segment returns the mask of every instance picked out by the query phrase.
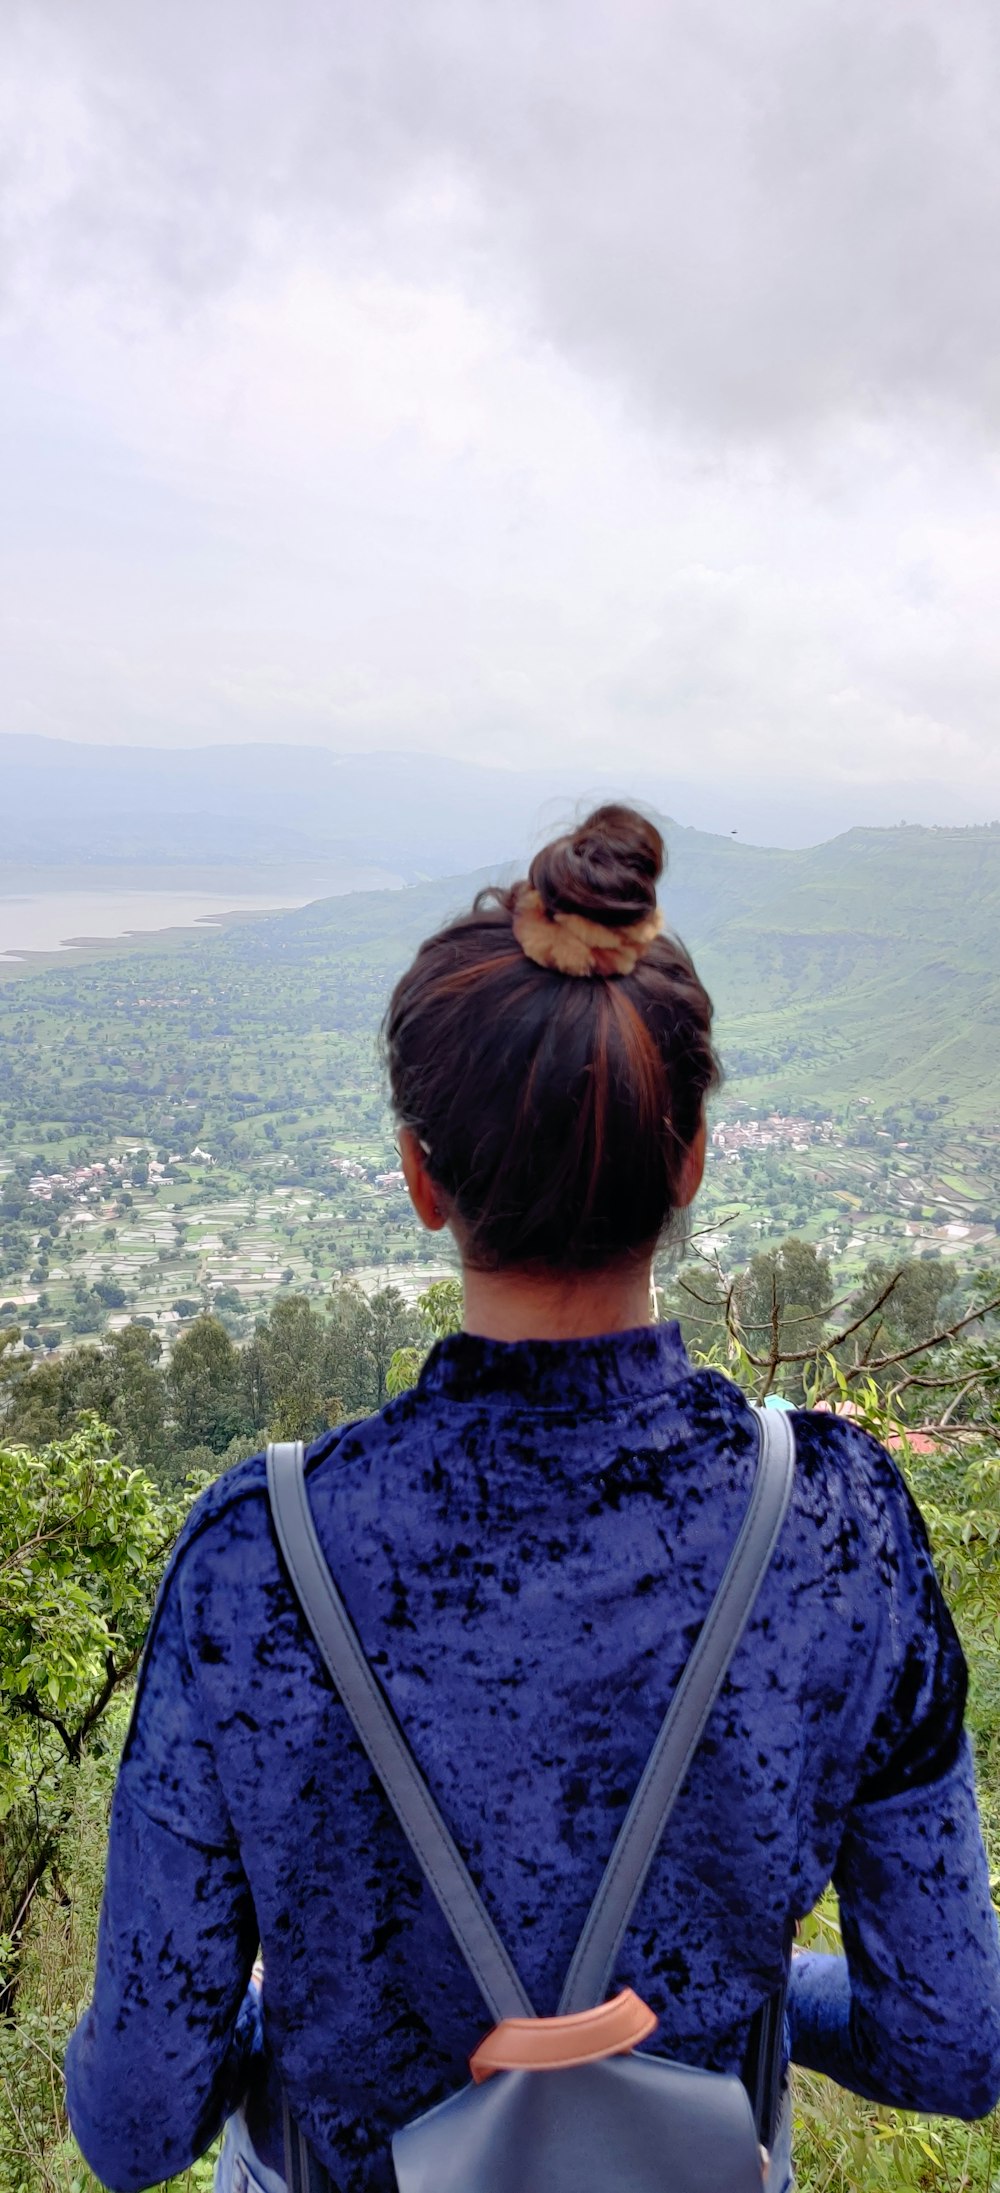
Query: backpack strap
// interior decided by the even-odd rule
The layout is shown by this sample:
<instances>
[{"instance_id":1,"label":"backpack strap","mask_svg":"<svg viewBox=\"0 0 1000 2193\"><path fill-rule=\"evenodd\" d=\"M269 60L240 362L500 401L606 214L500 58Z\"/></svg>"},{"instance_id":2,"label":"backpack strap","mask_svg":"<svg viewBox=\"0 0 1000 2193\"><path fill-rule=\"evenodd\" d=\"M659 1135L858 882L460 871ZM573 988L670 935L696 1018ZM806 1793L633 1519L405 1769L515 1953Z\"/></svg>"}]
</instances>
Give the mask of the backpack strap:
<instances>
[{"instance_id":1,"label":"backpack strap","mask_svg":"<svg viewBox=\"0 0 1000 2193\"><path fill-rule=\"evenodd\" d=\"M769 1565L791 1498L794 1468L794 1431L789 1413L761 1408L756 1411L761 1452L746 1515L713 1603L685 1667L614 1846L576 1947L559 2004L560 2014L572 2013L602 2001L627 1926Z\"/></svg>"},{"instance_id":2,"label":"backpack strap","mask_svg":"<svg viewBox=\"0 0 1000 2193\"><path fill-rule=\"evenodd\" d=\"M273 1520L293 1588L360 1741L487 2004L498 2022L510 2016L533 2016L533 2006L366 1657L319 1544L307 1493L302 1442L273 1444L267 1448L267 1482Z\"/></svg>"},{"instance_id":3,"label":"backpack strap","mask_svg":"<svg viewBox=\"0 0 1000 2193\"><path fill-rule=\"evenodd\" d=\"M308 1499L302 1442L274 1444L267 1449L267 1484L275 1528L293 1588L357 1734L449 1924L457 1944L496 2020L534 2014L531 2002L369 1664L320 1547ZM758 1416L760 1455L747 1513L711 1609L679 1683L616 1842L572 1960L559 2007L561 2014L598 2003L661 1837L769 1565L792 1492L795 1440L787 1414L760 1410Z\"/></svg>"}]
</instances>

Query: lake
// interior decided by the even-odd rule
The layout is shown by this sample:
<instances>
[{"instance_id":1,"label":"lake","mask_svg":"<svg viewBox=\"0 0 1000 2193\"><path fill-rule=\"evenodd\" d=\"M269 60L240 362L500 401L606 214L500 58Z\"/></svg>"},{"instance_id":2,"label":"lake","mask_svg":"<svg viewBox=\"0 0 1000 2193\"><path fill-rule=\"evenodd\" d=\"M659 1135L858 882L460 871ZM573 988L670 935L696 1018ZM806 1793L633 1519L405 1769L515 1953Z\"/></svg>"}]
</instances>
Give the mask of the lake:
<instances>
[{"instance_id":1,"label":"lake","mask_svg":"<svg viewBox=\"0 0 1000 2193\"><path fill-rule=\"evenodd\" d=\"M105 875L82 881L79 869L65 874L12 869L6 864L0 868L0 962L18 961L31 954L61 951L69 947L221 921L227 914L294 908L316 899L358 891L398 887L402 878L375 868L290 868L258 877L254 884L246 870L235 870L230 881L217 870L178 872L177 880L164 881L160 870L154 888L135 879L112 881Z\"/></svg>"}]
</instances>

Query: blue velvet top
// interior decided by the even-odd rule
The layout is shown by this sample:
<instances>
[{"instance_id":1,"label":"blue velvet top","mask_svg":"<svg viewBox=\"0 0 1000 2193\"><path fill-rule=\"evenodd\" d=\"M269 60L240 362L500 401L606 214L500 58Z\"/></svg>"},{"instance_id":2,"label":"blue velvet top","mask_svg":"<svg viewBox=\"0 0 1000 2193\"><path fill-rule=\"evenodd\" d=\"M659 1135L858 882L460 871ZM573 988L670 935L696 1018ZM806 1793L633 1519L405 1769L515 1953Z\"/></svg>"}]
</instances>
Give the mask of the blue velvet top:
<instances>
[{"instance_id":1,"label":"blue velvet top","mask_svg":"<svg viewBox=\"0 0 1000 2193\"><path fill-rule=\"evenodd\" d=\"M261 2156L280 2168L278 2082L319 2155L348 2193L389 2193L391 2129L464 2082L467 2053L491 2022L365 1761L296 1606L274 1540L260 1458L233 1468L203 1495L184 1530L161 1591L115 1797L94 1998L68 2048L67 2085L73 2130L98 2177L127 2193L189 2165L249 2085L251 2129ZM312 1447L308 1482L318 1531L364 1643L539 2011L551 2012L600 1871L744 1515L758 1444L746 1400L722 1374L690 1367L675 1325L592 1340L504 1345L460 1335L436 1347L414 1391ZM922 1523L892 1460L861 1431L828 1415L796 1415L797 1485L779 1547L621 1953L619 1972L660 2014L659 2046L695 2062L738 2068L753 2011L779 1982L787 1926L835 1879L848 1959L795 1959L790 2021L795 2056L878 2098L970 2116L987 2110L1000 2090L1000 1959L963 1726L965 1665L932 1570ZM263 2028L246 1987L259 1939L266 1963Z\"/></svg>"}]
</instances>

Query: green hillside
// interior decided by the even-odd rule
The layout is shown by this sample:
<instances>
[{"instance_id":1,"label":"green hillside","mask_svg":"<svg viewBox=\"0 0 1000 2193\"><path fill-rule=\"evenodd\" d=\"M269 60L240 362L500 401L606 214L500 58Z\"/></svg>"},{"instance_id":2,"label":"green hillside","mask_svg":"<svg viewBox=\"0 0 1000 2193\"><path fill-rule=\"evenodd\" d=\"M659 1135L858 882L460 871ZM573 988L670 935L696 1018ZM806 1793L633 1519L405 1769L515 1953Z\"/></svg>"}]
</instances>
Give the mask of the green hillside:
<instances>
[{"instance_id":1,"label":"green hillside","mask_svg":"<svg viewBox=\"0 0 1000 2193\"><path fill-rule=\"evenodd\" d=\"M1000 831L995 828L856 830L817 848L799 852L751 847L667 823L668 871L662 897L667 920L687 941L717 1004L719 1038L732 1079L748 1100L792 1106L804 1100L839 1104L863 1095L882 1105L932 1088L965 1116L991 1116L1000 1055ZM428 929L469 902L475 890L504 871L484 871L395 893L355 894L233 929L216 949L220 963L244 970L298 966L356 1028L373 1008L373 991L391 980Z\"/></svg>"},{"instance_id":2,"label":"green hillside","mask_svg":"<svg viewBox=\"0 0 1000 2193\"><path fill-rule=\"evenodd\" d=\"M865 1094L881 1105L926 1093L947 1098L960 1116L992 1117L1000 1052L1000 831L902 828L891 831L858 830L808 852L772 855L767 887L745 906L700 930L692 921L687 934L717 1001L723 1047L739 1085L758 1100L787 1105L807 1098L835 1105Z\"/></svg>"},{"instance_id":3,"label":"green hillside","mask_svg":"<svg viewBox=\"0 0 1000 2193\"><path fill-rule=\"evenodd\" d=\"M838 1106L863 1095L880 1107L927 1091L961 1117L992 1120L1000 1052L1000 828L858 830L806 852L756 848L667 823L668 869L662 896L666 919L687 941L716 1002L718 1034L734 1097L790 1108L803 1101ZM246 1099L286 1080L285 1045L296 1040L307 1083L333 1036L370 1046L392 981L428 930L468 904L478 887L511 871L495 868L397 890L324 899L289 913L240 920L223 932L16 976L0 988L0 1037L20 1029L0 1063L0 1098L29 1082L34 1102L42 1102L44 1074L88 1095L77 1123L95 1127L105 1101L114 1127L126 1124L121 1096L159 1085L164 1096L193 1084L207 1096L238 1080ZM157 1005L168 972L177 995L169 1009ZM100 1028L110 1012L117 1034L105 1041Z\"/></svg>"}]
</instances>

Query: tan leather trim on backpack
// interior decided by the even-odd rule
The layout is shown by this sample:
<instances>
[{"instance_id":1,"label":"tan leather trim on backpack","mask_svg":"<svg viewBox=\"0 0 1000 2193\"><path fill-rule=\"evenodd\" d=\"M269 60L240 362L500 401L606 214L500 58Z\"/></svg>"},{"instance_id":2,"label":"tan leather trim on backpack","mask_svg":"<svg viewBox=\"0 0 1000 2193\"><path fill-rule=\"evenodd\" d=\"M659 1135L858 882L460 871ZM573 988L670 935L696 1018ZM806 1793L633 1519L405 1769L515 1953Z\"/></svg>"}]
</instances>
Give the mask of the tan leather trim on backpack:
<instances>
[{"instance_id":1,"label":"tan leather trim on backpack","mask_svg":"<svg viewBox=\"0 0 1000 2193\"><path fill-rule=\"evenodd\" d=\"M540 2070L562 2068L629 2052L656 2030L658 2018L632 1989L626 1988L610 2001L582 2012L545 2018L509 2018L500 2022L482 2041L469 2059L473 2082L481 2083L500 2070Z\"/></svg>"}]
</instances>

